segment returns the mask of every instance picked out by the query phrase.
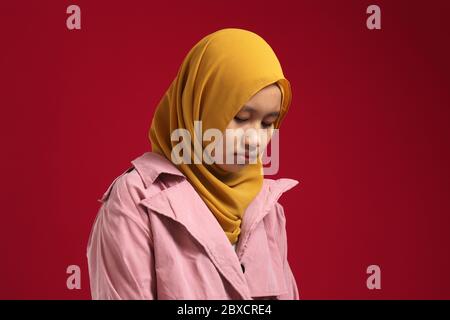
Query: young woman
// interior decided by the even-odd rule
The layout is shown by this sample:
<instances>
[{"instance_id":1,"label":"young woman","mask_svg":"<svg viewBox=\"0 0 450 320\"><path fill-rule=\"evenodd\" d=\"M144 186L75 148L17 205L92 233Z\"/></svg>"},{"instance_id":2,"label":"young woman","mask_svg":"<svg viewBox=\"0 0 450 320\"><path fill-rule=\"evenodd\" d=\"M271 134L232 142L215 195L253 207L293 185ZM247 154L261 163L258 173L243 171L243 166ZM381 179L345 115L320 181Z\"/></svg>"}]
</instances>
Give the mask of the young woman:
<instances>
[{"instance_id":1,"label":"young woman","mask_svg":"<svg viewBox=\"0 0 450 320\"><path fill-rule=\"evenodd\" d=\"M277 202L281 194L295 186L299 182L292 179L265 179L263 175L261 154L289 108L291 100L291 89L273 49L259 36L247 30L227 28L208 35L197 43L186 56L177 75L156 109L149 132L152 150L133 160L130 167L114 180L101 199L102 205L98 213L90 235L87 251L91 290L93 299L299 299L298 288L287 259L287 240L283 207ZM233 137L224 132L241 132ZM181 141L183 147L193 147L179 150ZM210 143L215 140L211 153Z\"/></svg>"}]
</instances>

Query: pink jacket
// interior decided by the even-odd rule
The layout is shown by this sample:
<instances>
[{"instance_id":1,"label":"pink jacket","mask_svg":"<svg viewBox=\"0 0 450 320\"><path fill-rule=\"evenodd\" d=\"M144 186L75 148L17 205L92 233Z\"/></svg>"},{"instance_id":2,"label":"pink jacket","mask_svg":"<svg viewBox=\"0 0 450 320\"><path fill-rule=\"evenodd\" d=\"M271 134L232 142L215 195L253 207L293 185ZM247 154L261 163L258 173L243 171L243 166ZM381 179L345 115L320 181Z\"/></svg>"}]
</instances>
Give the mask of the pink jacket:
<instances>
[{"instance_id":1,"label":"pink jacket","mask_svg":"<svg viewBox=\"0 0 450 320\"><path fill-rule=\"evenodd\" d=\"M291 179L265 179L262 190L250 205L244 215L239 239L235 251L227 238L221 227L201 198L182 173L170 161L155 153L147 152L131 162L132 166L115 179L99 201L102 203L92 228L87 247L87 253L92 299L99 299L269 299L299 299L298 288L287 259L287 240L283 208L277 201L281 194L295 186L299 182Z\"/></svg>"}]
</instances>

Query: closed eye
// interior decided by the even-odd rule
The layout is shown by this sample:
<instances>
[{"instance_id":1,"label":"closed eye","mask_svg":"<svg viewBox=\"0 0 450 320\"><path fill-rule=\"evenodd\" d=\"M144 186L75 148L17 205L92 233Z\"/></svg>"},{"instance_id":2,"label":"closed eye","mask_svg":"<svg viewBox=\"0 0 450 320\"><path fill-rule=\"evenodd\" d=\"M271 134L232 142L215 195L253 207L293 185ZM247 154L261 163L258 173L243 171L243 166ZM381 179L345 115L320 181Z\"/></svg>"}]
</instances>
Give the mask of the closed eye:
<instances>
[{"instance_id":1,"label":"closed eye","mask_svg":"<svg viewBox=\"0 0 450 320\"><path fill-rule=\"evenodd\" d=\"M249 119L238 118L240 117L235 116L234 119L236 122L241 123L246 121Z\"/></svg>"},{"instance_id":2,"label":"closed eye","mask_svg":"<svg viewBox=\"0 0 450 320\"><path fill-rule=\"evenodd\" d=\"M234 119L237 123L242 123L248 120L250 119L242 118L241 118L237 116L235 116ZM275 123L273 122L262 122L261 124L263 128L267 128L272 126Z\"/></svg>"},{"instance_id":3,"label":"closed eye","mask_svg":"<svg viewBox=\"0 0 450 320\"><path fill-rule=\"evenodd\" d=\"M262 127L265 128L271 127L274 123L273 122L269 123L262 122Z\"/></svg>"}]
</instances>

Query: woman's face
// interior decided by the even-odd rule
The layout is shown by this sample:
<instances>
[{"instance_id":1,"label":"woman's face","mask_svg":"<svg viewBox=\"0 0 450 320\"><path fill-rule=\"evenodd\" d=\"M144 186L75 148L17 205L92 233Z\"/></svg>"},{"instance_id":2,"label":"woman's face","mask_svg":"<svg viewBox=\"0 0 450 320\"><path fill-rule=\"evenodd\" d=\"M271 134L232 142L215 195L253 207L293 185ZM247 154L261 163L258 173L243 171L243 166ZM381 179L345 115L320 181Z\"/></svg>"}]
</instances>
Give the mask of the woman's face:
<instances>
[{"instance_id":1,"label":"woman's face","mask_svg":"<svg viewBox=\"0 0 450 320\"><path fill-rule=\"evenodd\" d=\"M224 162L216 164L222 169L229 172L236 172L250 163L256 163L250 159L256 156L260 157L264 151L272 136L275 122L280 113L282 94L277 84L272 84L262 89L258 92L249 100L243 106L227 126L226 131L233 134L234 136L225 135L223 147Z\"/></svg>"}]
</instances>

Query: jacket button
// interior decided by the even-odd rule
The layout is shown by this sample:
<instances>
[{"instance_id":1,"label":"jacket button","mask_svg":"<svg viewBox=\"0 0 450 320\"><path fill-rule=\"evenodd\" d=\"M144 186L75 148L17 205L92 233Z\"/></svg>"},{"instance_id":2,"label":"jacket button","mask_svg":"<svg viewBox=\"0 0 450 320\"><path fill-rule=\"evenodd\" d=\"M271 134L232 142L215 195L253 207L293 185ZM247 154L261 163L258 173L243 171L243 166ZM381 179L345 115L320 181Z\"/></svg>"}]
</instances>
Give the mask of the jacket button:
<instances>
[{"instance_id":1,"label":"jacket button","mask_svg":"<svg viewBox=\"0 0 450 320\"><path fill-rule=\"evenodd\" d=\"M241 268L243 272L244 274L245 272L245 268L243 264L241 264Z\"/></svg>"}]
</instances>

